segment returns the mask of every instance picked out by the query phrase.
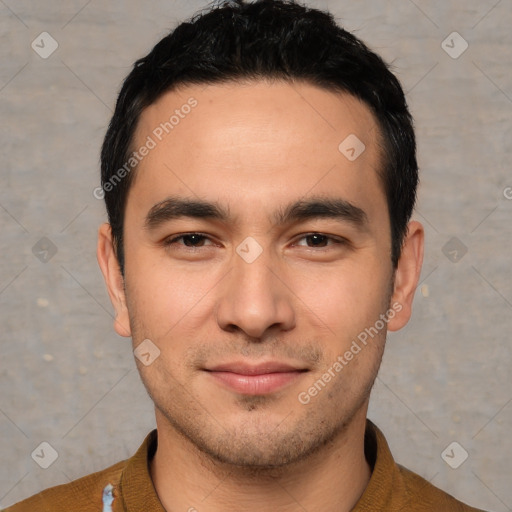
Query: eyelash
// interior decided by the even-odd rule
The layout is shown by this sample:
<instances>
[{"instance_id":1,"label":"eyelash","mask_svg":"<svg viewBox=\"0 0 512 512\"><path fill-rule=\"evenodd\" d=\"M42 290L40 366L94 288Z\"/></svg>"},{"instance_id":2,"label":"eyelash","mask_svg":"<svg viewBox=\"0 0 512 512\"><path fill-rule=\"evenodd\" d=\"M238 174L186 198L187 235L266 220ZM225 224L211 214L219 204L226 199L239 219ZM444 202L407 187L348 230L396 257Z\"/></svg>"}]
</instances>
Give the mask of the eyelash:
<instances>
[{"instance_id":1,"label":"eyelash","mask_svg":"<svg viewBox=\"0 0 512 512\"><path fill-rule=\"evenodd\" d=\"M328 241L335 243L330 245L347 245L348 241L342 238L335 237L331 236L318 232L310 232L302 235L299 239L300 240L313 236L319 236L324 238ZM190 236L198 236L202 239L211 240L208 236L204 234L196 232L192 232L190 233L186 233L164 240L164 246L169 247L175 245L178 240L183 239ZM188 246L182 245L186 250L195 251L202 248L202 246L194 247L196 246ZM317 252L321 252L329 249L326 247L318 247L320 248L310 247L306 246L307 249L312 249Z\"/></svg>"}]
</instances>

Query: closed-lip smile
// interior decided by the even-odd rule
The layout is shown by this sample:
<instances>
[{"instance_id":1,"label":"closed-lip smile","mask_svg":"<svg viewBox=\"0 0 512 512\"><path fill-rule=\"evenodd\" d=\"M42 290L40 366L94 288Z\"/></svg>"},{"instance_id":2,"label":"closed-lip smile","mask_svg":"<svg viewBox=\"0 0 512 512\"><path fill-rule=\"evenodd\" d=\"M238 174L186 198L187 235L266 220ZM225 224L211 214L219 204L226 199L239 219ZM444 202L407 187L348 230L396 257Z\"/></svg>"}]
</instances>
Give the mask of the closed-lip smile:
<instances>
[{"instance_id":1,"label":"closed-lip smile","mask_svg":"<svg viewBox=\"0 0 512 512\"><path fill-rule=\"evenodd\" d=\"M205 369L216 381L224 387L241 394L250 395L260 395L269 394L278 390L294 381L309 370L303 367L299 367L292 364L276 361L269 361L252 364L242 361L234 361L227 363L223 363L206 368Z\"/></svg>"}]
</instances>

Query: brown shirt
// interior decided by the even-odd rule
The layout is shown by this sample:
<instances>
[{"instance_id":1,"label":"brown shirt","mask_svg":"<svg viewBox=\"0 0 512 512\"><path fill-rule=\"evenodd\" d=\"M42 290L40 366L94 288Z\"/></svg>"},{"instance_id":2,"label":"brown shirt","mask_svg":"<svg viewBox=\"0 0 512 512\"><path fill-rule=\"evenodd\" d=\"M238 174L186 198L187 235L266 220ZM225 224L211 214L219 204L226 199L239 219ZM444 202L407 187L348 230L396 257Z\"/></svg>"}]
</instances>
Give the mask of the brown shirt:
<instances>
[{"instance_id":1,"label":"brown shirt","mask_svg":"<svg viewBox=\"0 0 512 512\"><path fill-rule=\"evenodd\" d=\"M5 512L165 512L158 498L149 473L149 462L155 453L157 444L157 431L153 430L146 438L134 456L104 470L79 479L67 484L48 489L3 511ZM448 494L435 487L419 476L395 463L383 434L371 421L367 420L365 439L365 455L373 470L369 484L352 512L441 512L448 511L471 512L484 512L463 504Z\"/></svg>"}]
</instances>

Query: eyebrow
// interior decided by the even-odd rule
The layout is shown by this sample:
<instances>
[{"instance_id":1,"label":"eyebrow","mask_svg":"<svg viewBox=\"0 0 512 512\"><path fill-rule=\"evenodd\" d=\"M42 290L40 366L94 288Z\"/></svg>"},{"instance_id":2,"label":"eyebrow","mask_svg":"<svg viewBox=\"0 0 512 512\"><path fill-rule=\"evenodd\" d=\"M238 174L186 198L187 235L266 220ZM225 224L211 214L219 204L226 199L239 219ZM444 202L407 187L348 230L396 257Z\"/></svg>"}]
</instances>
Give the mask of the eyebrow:
<instances>
[{"instance_id":1,"label":"eyebrow","mask_svg":"<svg viewBox=\"0 0 512 512\"><path fill-rule=\"evenodd\" d=\"M316 196L303 200L298 200L278 209L269 219L274 225L285 225L320 218L327 218L349 223L362 230L367 228L368 220L366 212L357 206L342 198ZM198 199L192 199L175 196L170 196L156 204L148 212L145 219L144 228L151 231L172 220L185 217L191 218L215 220L225 223L234 222L229 210L217 202L211 202Z\"/></svg>"}]
</instances>

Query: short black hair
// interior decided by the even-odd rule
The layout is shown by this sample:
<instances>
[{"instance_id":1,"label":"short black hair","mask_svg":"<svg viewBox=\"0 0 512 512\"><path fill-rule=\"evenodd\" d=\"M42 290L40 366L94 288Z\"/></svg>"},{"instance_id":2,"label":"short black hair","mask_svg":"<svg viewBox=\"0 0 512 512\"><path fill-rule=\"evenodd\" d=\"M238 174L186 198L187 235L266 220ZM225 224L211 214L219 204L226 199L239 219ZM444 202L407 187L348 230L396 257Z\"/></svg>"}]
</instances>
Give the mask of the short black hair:
<instances>
[{"instance_id":1,"label":"short black hair","mask_svg":"<svg viewBox=\"0 0 512 512\"><path fill-rule=\"evenodd\" d=\"M415 137L412 120L401 85L386 63L355 36L338 25L330 13L301 5L292 0L258 0L250 3L243 0L229 0L210 7L182 23L155 45L148 55L136 61L132 70L124 81L101 149L101 182L115 249L121 272L124 277L123 227L127 196L136 171L128 172L126 164L133 149L134 136L141 113L165 93L181 86L264 79L307 82L328 90L348 93L362 100L370 109L377 120L384 149L381 167L378 171L386 195L391 227L391 262L396 269L411 213L415 205L418 180Z\"/></svg>"}]
</instances>

